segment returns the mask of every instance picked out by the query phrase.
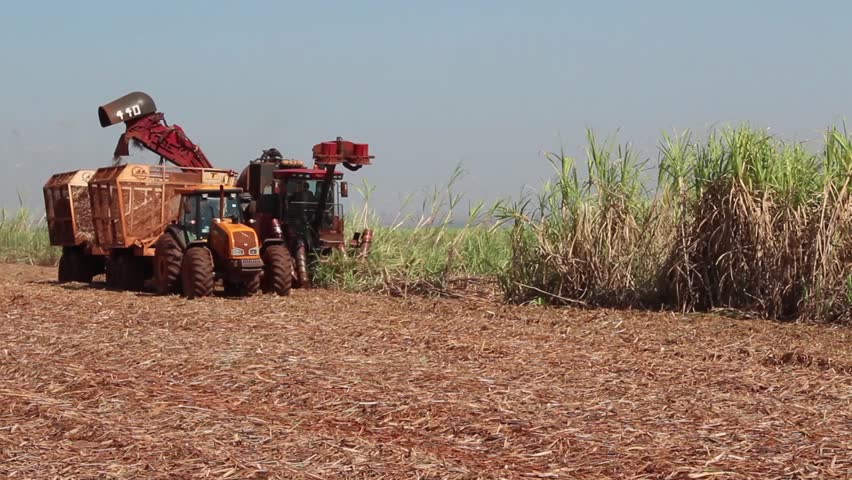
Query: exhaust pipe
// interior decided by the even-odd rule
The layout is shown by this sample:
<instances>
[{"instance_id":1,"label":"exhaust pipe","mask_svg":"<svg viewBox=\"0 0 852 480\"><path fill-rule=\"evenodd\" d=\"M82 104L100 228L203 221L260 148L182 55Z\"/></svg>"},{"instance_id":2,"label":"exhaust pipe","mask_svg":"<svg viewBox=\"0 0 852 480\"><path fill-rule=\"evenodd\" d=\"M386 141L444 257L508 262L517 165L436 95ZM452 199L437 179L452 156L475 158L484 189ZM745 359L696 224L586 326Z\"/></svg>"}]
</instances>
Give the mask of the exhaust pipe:
<instances>
[{"instance_id":1,"label":"exhaust pipe","mask_svg":"<svg viewBox=\"0 0 852 480\"><path fill-rule=\"evenodd\" d=\"M145 115L155 113L157 109L154 100L148 95L142 92L133 92L117 99L98 108L98 115L101 127L107 127L119 123L126 122Z\"/></svg>"}]
</instances>

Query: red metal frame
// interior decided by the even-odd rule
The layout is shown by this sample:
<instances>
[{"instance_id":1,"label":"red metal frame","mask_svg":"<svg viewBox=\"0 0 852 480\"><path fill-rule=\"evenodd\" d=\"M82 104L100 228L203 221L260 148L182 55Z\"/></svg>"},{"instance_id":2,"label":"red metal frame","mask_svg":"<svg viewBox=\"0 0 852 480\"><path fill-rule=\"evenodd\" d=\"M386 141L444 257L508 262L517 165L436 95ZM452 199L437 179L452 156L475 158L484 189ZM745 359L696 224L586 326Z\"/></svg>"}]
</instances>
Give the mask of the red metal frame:
<instances>
[{"instance_id":1,"label":"red metal frame","mask_svg":"<svg viewBox=\"0 0 852 480\"><path fill-rule=\"evenodd\" d=\"M324 180L327 173L326 170L320 169L309 169L305 168L303 169L281 169L273 172L273 177L276 178L299 177L307 177L316 180ZM343 173L336 171L333 173L335 181L342 179Z\"/></svg>"},{"instance_id":2,"label":"red metal frame","mask_svg":"<svg viewBox=\"0 0 852 480\"><path fill-rule=\"evenodd\" d=\"M121 135L115 150L116 157L129 155L129 141L135 141L164 159L181 168L214 168L199 146L193 143L186 135L182 128L177 125L167 125L161 112L154 113L135 118L126 122L126 131Z\"/></svg>"},{"instance_id":3,"label":"red metal frame","mask_svg":"<svg viewBox=\"0 0 852 480\"><path fill-rule=\"evenodd\" d=\"M345 141L339 137L334 141L324 142L313 146L313 157L316 164L322 166L336 165L341 163L348 168L358 167L371 164L371 160L374 156L369 155L369 145Z\"/></svg>"}]
</instances>

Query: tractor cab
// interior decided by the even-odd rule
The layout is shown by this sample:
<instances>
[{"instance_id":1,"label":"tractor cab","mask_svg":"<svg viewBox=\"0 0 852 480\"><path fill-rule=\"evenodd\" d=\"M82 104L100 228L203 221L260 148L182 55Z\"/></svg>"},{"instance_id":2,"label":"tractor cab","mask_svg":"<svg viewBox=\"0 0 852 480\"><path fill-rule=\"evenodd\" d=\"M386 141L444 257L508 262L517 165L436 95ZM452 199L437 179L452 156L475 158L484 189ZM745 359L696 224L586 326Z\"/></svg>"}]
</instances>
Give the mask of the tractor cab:
<instances>
[{"instance_id":1,"label":"tractor cab","mask_svg":"<svg viewBox=\"0 0 852 480\"><path fill-rule=\"evenodd\" d=\"M210 236L211 226L215 223L222 222L240 224L244 221L243 212L240 206L240 195L243 190L231 188L221 190L209 188L181 190L181 202L179 222L186 235L188 243L199 240L205 240Z\"/></svg>"}]
</instances>

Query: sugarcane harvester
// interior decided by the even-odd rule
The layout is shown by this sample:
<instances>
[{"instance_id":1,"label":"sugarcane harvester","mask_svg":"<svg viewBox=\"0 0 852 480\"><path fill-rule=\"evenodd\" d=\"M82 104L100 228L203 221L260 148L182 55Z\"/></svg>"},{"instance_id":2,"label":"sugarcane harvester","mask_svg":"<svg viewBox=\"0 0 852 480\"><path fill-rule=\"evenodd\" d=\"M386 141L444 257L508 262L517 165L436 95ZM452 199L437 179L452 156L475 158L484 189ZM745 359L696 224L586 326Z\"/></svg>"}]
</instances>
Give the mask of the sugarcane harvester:
<instances>
[{"instance_id":1,"label":"sugarcane harvester","mask_svg":"<svg viewBox=\"0 0 852 480\"><path fill-rule=\"evenodd\" d=\"M337 251L366 257L372 244L372 231L368 229L354 234L348 245L344 236L344 222L339 197L348 197L348 184L343 180L343 173L335 169L340 165L352 172L372 163L368 145L350 142L339 137L335 140L318 144L313 147L314 168L307 168L303 161L286 159L275 149L265 150L261 157L251 162L240 175L237 185L250 193L252 199L246 212L254 221L253 226L266 245L277 245L274 251L276 255L285 256L293 263L293 287L309 287L311 283L311 268L316 258Z\"/></svg>"}]
</instances>

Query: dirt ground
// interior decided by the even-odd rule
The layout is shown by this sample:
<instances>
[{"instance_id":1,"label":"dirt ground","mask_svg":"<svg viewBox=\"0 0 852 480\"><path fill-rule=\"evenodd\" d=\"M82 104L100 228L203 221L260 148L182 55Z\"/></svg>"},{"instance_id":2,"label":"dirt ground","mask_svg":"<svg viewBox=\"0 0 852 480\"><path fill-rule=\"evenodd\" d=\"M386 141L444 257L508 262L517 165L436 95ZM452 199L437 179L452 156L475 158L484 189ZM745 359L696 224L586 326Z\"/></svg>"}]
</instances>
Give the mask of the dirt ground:
<instances>
[{"instance_id":1,"label":"dirt ground","mask_svg":"<svg viewBox=\"0 0 852 480\"><path fill-rule=\"evenodd\" d=\"M422 478L852 478L852 328L789 324L701 315L513 307L480 301L408 299L317 290L295 292L289 297L218 298L196 301L53 282L55 272L49 268L0 265L0 478Z\"/></svg>"}]
</instances>

